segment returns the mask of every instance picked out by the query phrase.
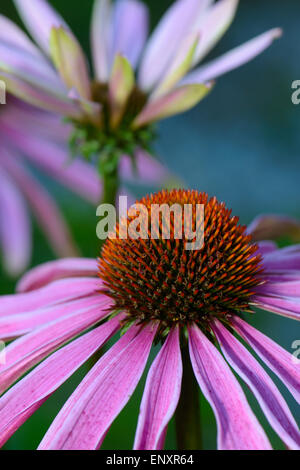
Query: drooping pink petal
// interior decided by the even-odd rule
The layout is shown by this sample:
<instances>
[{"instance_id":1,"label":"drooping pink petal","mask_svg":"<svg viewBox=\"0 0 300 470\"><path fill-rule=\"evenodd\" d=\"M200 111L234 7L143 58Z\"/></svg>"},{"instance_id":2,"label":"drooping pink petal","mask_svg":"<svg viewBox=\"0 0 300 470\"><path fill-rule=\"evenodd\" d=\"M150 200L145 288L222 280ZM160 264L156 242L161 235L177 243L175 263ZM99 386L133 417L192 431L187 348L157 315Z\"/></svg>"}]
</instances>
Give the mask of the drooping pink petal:
<instances>
[{"instance_id":1,"label":"drooping pink petal","mask_svg":"<svg viewBox=\"0 0 300 470\"><path fill-rule=\"evenodd\" d=\"M263 263L265 270L266 274L271 274L275 270L287 271L290 270L300 270L300 245L294 245L289 247L278 249L269 253L266 253L263 259Z\"/></svg>"},{"instance_id":2,"label":"drooping pink petal","mask_svg":"<svg viewBox=\"0 0 300 470\"><path fill-rule=\"evenodd\" d=\"M8 73L21 80L37 86L41 86L50 93L64 96L66 89L61 81L59 77L53 69L43 57L39 57L15 45L8 42L0 41L0 72Z\"/></svg>"},{"instance_id":3,"label":"drooping pink petal","mask_svg":"<svg viewBox=\"0 0 300 470\"><path fill-rule=\"evenodd\" d=\"M24 167L14 159L6 162L9 171L22 191L38 223L44 232L48 240L54 251L58 256L63 257L76 256L78 252L68 227L57 205L50 195L28 172Z\"/></svg>"},{"instance_id":4,"label":"drooping pink petal","mask_svg":"<svg viewBox=\"0 0 300 470\"><path fill-rule=\"evenodd\" d=\"M10 315L31 311L35 309L73 300L91 295L98 291L101 287L101 281L95 278L86 278L82 277L78 278L64 279L53 282L46 286L32 292L2 296L1 295L0 310L0 317Z\"/></svg>"},{"instance_id":5,"label":"drooping pink petal","mask_svg":"<svg viewBox=\"0 0 300 470\"><path fill-rule=\"evenodd\" d=\"M240 386L221 355L215 347L200 330L197 326L189 327L189 341L190 353L193 369L202 391L214 410L218 429L218 449L225 450L267 450L271 448L270 444L264 432L252 411Z\"/></svg>"},{"instance_id":6,"label":"drooping pink petal","mask_svg":"<svg viewBox=\"0 0 300 470\"><path fill-rule=\"evenodd\" d=\"M10 340L24 335L32 331L36 328L40 327L55 320L61 319L63 316L80 311L84 308L97 305L99 302L99 292L86 298L76 300L65 303L47 307L41 307L30 312L22 312L18 314L3 316L0 317L0 336L1 340Z\"/></svg>"},{"instance_id":7,"label":"drooping pink petal","mask_svg":"<svg viewBox=\"0 0 300 470\"><path fill-rule=\"evenodd\" d=\"M238 317L233 317L233 326L238 333L254 350L259 356L268 366L282 381L289 390L297 402L300 403L300 363L296 361L292 354L286 351L272 340L262 333L257 330L246 322Z\"/></svg>"},{"instance_id":8,"label":"drooping pink petal","mask_svg":"<svg viewBox=\"0 0 300 470\"><path fill-rule=\"evenodd\" d=\"M148 34L149 21L148 16L148 9L143 3L137 0L118 0L115 5L112 21L112 47L110 60L110 64L112 64L117 53L118 54L124 55L128 60L133 68L135 68L137 64L146 41Z\"/></svg>"},{"instance_id":9,"label":"drooping pink petal","mask_svg":"<svg viewBox=\"0 0 300 470\"><path fill-rule=\"evenodd\" d=\"M5 82L7 91L29 104L51 112L57 113L63 116L73 117L74 119L78 119L82 117L82 111L79 105L66 96L48 88L43 86L41 82L32 83L21 79L13 74L2 72L0 68L0 79Z\"/></svg>"},{"instance_id":10,"label":"drooping pink petal","mask_svg":"<svg viewBox=\"0 0 300 470\"><path fill-rule=\"evenodd\" d=\"M42 55L38 48L32 43L28 37L18 26L5 16L0 15L0 41L8 42L40 58L42 57Z\"/></svg>"},{"instance_id":11,"label":"drooping pink petal","mask_svg":"<svg viewBox=\"0 0 300 470\"><path fill-rule=\"evenodd\" d=\"M281 30L277 28L264 33L240 46L235 48L214 60L196 69L188 75L185 78L182 83L202 83L209 80L213 80L241 66L250 61L260 54L271 45L273 41L281 35ZM267 236L259 239L269 238Z\"/></svg>"},{"instance_id":12,"label":"drooping pink petal","mask_svg":"<svg viewBox=\"0 0 300 470\"><path fill-rule=\"evenodd\" d=\"M34 140L29 133L23 132L20 128L15 125L1 122L1 131L5 134L7 138L14 142L21 152L32 162L37 165L56 179L73 191L81 195L93 203L97 203L101 196L101 183L95 169L90 165L77 159L71 162L70 157L67 150L49 140L43 139L36 135Z\"/></svg>"},{"instance_id":13,"label":"drooping pink petal","mask_svg":"<svg viewBox=\"0 0 300 470\"><path fill-rule=\"evenodd\" d=\"M200 38L193 60L193 65L195 65L201 61L215 46L226 32L233 20L237 9L239 0L220 0L213 4L211 8L207 9L206 13L202 15L196 25L196 30L198 33Z\"/></svg>"},{"instance_id":14,"label":"drooping pink petal","mask_svg":"<svg viewBox=\"0 0 300 470\"><path fill-rule=\"evenodd\" d=\"M191 31L203 13L212 1L210 0L177 0L165 14L149 40L142 60L139 75L139 84L141 88L148 91L156 85L166 71L169 64L178 48L182 42Z\"/></svg>"},{"instance_id":15,"label":"drooping pink petal","mask_svg":"<svg viewBox=\"0 0 300 470\"><path fill-rule=\"evenodd\" d=\"M167 340L154 361L148 374L144 392L141 404L139 418L135 438L134 449L139 450L155 450L163 448L166 428L177 406L179 400L180 394L182 375L182 366L179 337L179 329L177 327L169 333Z\"/></svg>"},{"instance_id":16,"label":"drooping pink petal","mask_svg":"<svg viewBox=\"0 0 300 470\"><path fill-rule=\"evenodd\" d=\"M24 23L33 37L41 48L47 53L49 52L49 46L50 32L52 27L58 27L62 26L67 29L69 29L62 17L50 6L46 0L14 0L15 5L19 12Z\"/></svg>"},{"instance_id":17,"label":"drooping pink petal","mask_svg":"<svg viewBox=\"0 0 300 470\"><path fill-rule=\"evenodd\" d=\"M17 285L17 292L22 293L31 291L42 287L54 281L65 278L80 277L97 276L98 268L97 262L95 259L81 258L70 258L66 259L58 260L45 263L33 269L24 275Z\"/></svg>"},{"instance_id":18,"label":"drooping pink petal","mask_svg":"<svg viewBox=\"0 0 300 470\"><path fill-rule=\"evenodd\" d=\"M31 255L31 232L30 221L26 205L21 194L9 176L4 170L0 168L0 241L2 248L2 256L5 269L10 276L15 276L21 273L26 267L29 262Z\"/></svg>"},{"instance_id":19,"label":"drooping pink petal","mask_svg":"<svg viewBox=\"0 0 300 470\"><path fill-rule=\"evenodd\" d=\"M64 316L64 306L61 306L61 318L57 319L38 328L9 344L6 348L6 361L4 365L0 367L0 394L14 382L25 372L35 365L60 346L100 321L109 314L109 309L112 303L108 298L99 294L98 304L93 300L94 305L90 305L91 301L87 299L87 305Z\"/></svg>"},{"instance_id":20,"label":"drooping pink petal","mask_svg":"<svg viewBox=\"0 0 300 470\"><path fill-rule=\"evenodd\" d=\"M111 48L112 35L111 26L111 17L112 13L111 2L110 0L95 0L92 17L91 34L91 44L96 78L100 81L105 83L109 80L110 70L109 52Z\"/></svg>"},{"instance_id":21,"label":"drooping pink petal","mask_svg":"<svg viewBox=\"0 0 300 470\"><path fill-rule=\"evenodd\" d=\"M43 403L53 392L57 389L119 329L120 316L114 318L97 328L86 334L54 353L6 393L0 400L0 448L10 437Z\"/></svg>"},{"instance_id":22,"label":"drooping pink petal","mask_svg":"<svg viewBox=\"0 0 300 470\"><path fill-rule=\"evenodd\" d=\"M131 182L140 183L148 183L161 184L169 175L167 170L161 162L157 159L153 157L142 149L138 149L135 154L136 175L135 173L131 157L124 155L120 160L120 173L124 179Z\"/></svg>"},{"instance_id":23,"label":"drooping pink petal","mask_svg":"<svg viewBox=\"0 0 300 470\"><path fill-rule=\"evenodd\" d=\"M263 411L273 428L285 443L292 449L300 449L300 434L296 423L285 401L275 385L260 365L248 351L220 322L216 321L213 329L220 344L224 356L232 367L248 385L256 397Z\"/></svg>"},{"instance_id":24,"label":"drooping pink petal","mask_svg":"<svg viewBox=\"0 0 300 470\"><path fill-rule=\"evenodd\" d=\"M251 299L258 308L275 313L279 314L286 317L297 320L300 320L300 298L287 297L281 296L274 296L267 294L256 294ZM296 285L300 285L298 281L296 281Z\"/></svg>"},{"instance_id":25,"label":"drooping pink petal","mask_svg":"<svg viewBox=\"0 0 300 470\"><path fill-rule=\"evenodd\" d=\"M285 215L269 214L264 214L256 217L248 227L247 231L252 235L254 241L269 240L274 240L283 236L291 237L293 241L300 241L300 223L297 219Z\"/></svg>"},{"instance_id":26,"label":"drooping pink petal","mask_svg":"<svg viewBox=\"0 0 300 470\"><path fill-rule=\"evenodd\" d=\"M212 84L199 84L197 85L186 85L176 88L167 94L161 97L149 102L141 112L135 119L132 125L134 129L149 123L164 119L164 118L184 112L196 105L200 101L212 90Z\"/></svg>"},{"instance_id":27,"label":"drooping pink petal","mask_svg":"<svg viewBox=\"0 0 300 470\"><path fill-rule=\"evenodd\" d=\"M141 376L145 367L156 331L156 327L148 326L137 334L137 328L133 327L103 356L85 378L66 403L48 431L39 448L44 450L49 449L69 449L84 450L95 449L100 446L112 422L127 403Z\"/></svg>"}]
</instances>

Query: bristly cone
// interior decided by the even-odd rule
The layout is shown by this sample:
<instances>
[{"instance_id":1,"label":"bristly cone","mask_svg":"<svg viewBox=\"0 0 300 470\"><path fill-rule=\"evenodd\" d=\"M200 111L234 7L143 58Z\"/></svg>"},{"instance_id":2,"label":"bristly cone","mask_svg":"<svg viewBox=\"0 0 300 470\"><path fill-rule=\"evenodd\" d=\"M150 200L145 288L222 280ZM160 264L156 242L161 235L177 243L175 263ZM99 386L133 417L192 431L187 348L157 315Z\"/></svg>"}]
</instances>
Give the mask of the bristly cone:
<instances>
[{"instance_id":1,"label":"bristly cone","mask_svg":"<svg viewBox=\"0 0 300 470\"><path fill-rule=\"evenodd\" d=\"M238 224L239 218L231 215L231 211L215 198L209 199L206 193L187 190L160 191L138 202L147 208L149 216L148 239L107 239L102 250L102 256L99 262L99 276L104 282L104 292L115 301L115 308L127 312L128 323L134 320L141 323L159 320L161 333L176 324L183 326L195 321L204 331L208 326L213 316L225 321L231 315L250 308L249 303L254 287L262 282L261 275L262 271L260 255L256 254L257 246L251 242L251 236L246 234L246 227ZM151 239L151 204L167 204L171 206L176 203L182 205L193 204L193 229L195 229L196 204L204 204L204 246L199 250L187 251L184 230L182 239L174 239L174 219L171 215L171 235L170 240L163 239L160 232L159 239ZM127 217L126 226L132 221L132 217ZM184 226L184 211L181 219ZM117 233L120 228L118 224Z\"/></svg>"}]
</instances>

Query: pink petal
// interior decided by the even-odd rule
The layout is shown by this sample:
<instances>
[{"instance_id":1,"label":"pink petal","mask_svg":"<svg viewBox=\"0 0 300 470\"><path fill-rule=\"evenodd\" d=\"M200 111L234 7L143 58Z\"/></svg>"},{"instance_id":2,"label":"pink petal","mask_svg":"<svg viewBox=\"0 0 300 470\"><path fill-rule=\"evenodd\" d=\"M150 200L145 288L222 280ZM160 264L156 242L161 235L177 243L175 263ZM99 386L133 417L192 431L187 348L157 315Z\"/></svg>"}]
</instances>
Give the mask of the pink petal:
<instances>
[{"instance_id":1,"label":"pink petal","mask_svg":"<svg viewBox=\"0 0 300 470\"><path fill-rule=\"evenodd\" d=\"M212 7L207 10L206 14L201 17L195 28L198 33L200 38L198 46L193 59L193 66L200 62L215 46L218 43L229 27L233 20L238 6L238 0L219 0L218 2L213 4Z\"/></svg>"},{"instance_id":2,"label":"pink petal","mask_svg":"<svg viewBox=\"0 0 300 470\"><path fill-rule=\"evenodd\" d=\"M86 296L92 295L100 289L101 285L100 279L92 278L86 278L82 277L80 278L59 280L32 292L2 296L1 295L0 310L0 317L3 316L16 314L24 312L28 312L41 307L51 306L56 304L73 300Z\"/></svg>"},{"instance_id":3,"label":"pink petal","mask_svg":"<svg viewBox=\"0 0 300 470\"><path fill-rule=\"evenodd\" d=\"M183 81L183 83L201 83L218 78L218 77L227 73L241 66L250 61L260 54L272 44L273 40L281 36L282 32L279 28L275 28L258 36L242 45L235 48L214 60L198 68L189 74Z\"/></svg>"},{"instance_id":4,"label":"pink petal","mask_svg":"<svg viewBox=\"0 0 300 470\"><path fill-rule=\"evenodd\" d=\"M49 41L51 28L54 27L64 26L67 30L68 27L62 17L44 0L14 0L15 5L25 24L29 31L41 48L47 53L49 52Z\"/></svg>"},{"instance_id":5,"label":"pink petal","mask_svg":"<svg viewBox=\"0 0 300 470\"><path fill-rule=\"evenodd\" d=\"M169 333L167 340L154 361L148 374L140 410L139 418L135 438L134 449L139 450L153 450L162 449L164 444L164 439L168 423L172 417L179 401L181 387L182 373L182 366L179 337L179 329L177 327Z\"/></svg>"},{"instance_id":6,"label":"pink petal","mask_svg":"<svg viewBox=\"0 0 300 470\"><path fill-rule=\"evenodd\" d=\"M272 340L238 317L234 317L232 320L233 326L238 333L254 350L259 356L268 366L282 381L289 390L297 402L300 403L300 363L295 363L293 356L282 348Z\"/></svg>"},{"instance_id":7,"label":"pink petal","mask_svg":"<svg viewBox=\"0 0 300 470\"><path fill-rule=\"evenodd\" d=\"M197 326L189 327L189 340L191 360L195 375L203 393L213 408L217 422L218 430L218 449L223 450L266 450L271 449L269 442L255 416L250 408L242 390L239 384L222 357L215 347L200 330Z\"/></svg>"},{"instance_id":8,"label":"pink petal","mask_svg":"<svg viewBox=\"0 0 300 470\"><path fill-rule=\"evenodd\" d=\"M21 273L26 267L29 262L31 254L31 227L26 205L21 194L7 173L0 168L0 242L2 246L3 254L3 260L5 269L10 276L15 276Z\"/></svg>"},{"instance_id":9,"label":"pink petal","mask_svg":"<svg viewBox=\"0 0 300 470\"><path fill-rule=\"evenodd\" d=\"M86 450L99 448L112 422L127 403L141 376L145 367L156 331L156 327L147 326L136 335L137 328L131 328L98 362L85 378L67 402L48 431L39 448L44 450L49 449L66 449Z\"/></svg>"},{"instance_id":10,"label":"pink petal","mask_svg":"<svg viewBox=\"0 0 300 470\"><path fill-rule=\"evenodd\" d=\"M38 80L34 83L24 80L13 74L4 72L3 73L0 68L0 78L5 82L7 90L12 94L25 102L43 109L49 111L76 119L80 119L82 116L82 112L80 106L64 95L58 92L43 86L43 84Z\"/></svg>"},{"instance_id":11,"label":"pink petal","mask_svg":"<svg viewBox=\"0 0 300 470\"><path fill-rule=\"evenodd\" d=\"M66 223L58 207L53 199L37 181L14 159L6 162L7 167L9 171L22 191L28 202L33 213L36 217L37 222L43 230L54 252L60 257L76 256L78 252Z\"/></svg>"},{"instance_id":12,"label":"pink petal","mask_svg":"<svg viewBox=\"0 0 300 470\"><path fill-rule=\"evenodd\" d=\"M0 446L2 446L10 437L42 404L53 392L57 389L89 358L119 329L119 325L120 317L116 317L69 344L50 356L6 393L0 400Z\"/></svg>"},{"instance_id":13,"label":"pink petal","mask_svg":"<svg viewBox=\"0 0 300 470\"><path fill-rule=\"evenodd\" d=\"M33 269L24 275L17 285L17 292L21 293L31 291L42 287L54 281L65 278L80 277L97 276L98 270L97 260L85 258L69 258L45 263Z\"/></svg>"},{"instance_id":14,"label":"pink petal","mask_svg":"<svg viewBox=\"0 0 300 470\"><path fill-rule=\"evenodd\" d=\"M0 41L4 41L13 44L18 47L40 58L42 57L42 55L36 46L32 43L28 37L18 26L5 16L0 15Z\"/></svg>"},{"instance_id":15,"label":"pink petal","mask_svg":"<svg viewBox=\"0 0 300 470\"><path fill-rule=\"evenodd\" d=\"M19 47L14 44L8 42L0 41L0 71L10 74L19 79L37 86L42 85L43 88L51 93L65 95L66 89L56 73L43 57L40 57Z\"/></svg>"},{"instance_id":16,"label":"pink petal","mask_svg":"<svg viewBox=\"0 0 300 470\"><path fill-rule=\"evenodd\" d=\"M35 329L30 333L16 340L7 346L6 351L6 362L2 368L0 365L0 375L1 379L0 386L0 393L6 389L25 372L60 346L100 321L109 314L109 308L111 308L111 302L107 297L99 295L98 304L94 301L92 306L88 299L85 306L82 305L80 309L65 315L64 306L61 306L61 314L60 318Z\"/></svg>"},{"instance_id":17,"label":"pink petal","mask_svg":"<svg viewBox=\"0 0 300 470\"><path fill-rule=\"evenodd\" d=\"M37 308L31 312L21 313L12 315L2 316L0 318L0 338L3 340L7 340L19 337L30 332L34 329L42 326L48 323L60 319L64 315L77 312L91 305L95 305L99 303L99 292L86 298L80 299L63 304L59 304L55 306Z\"/></svg>"},{"instance_id":18,"label":"pink petal","mask_svg":"<svg viewBox=\"0 0 300 470\"><path fill-rule=\"evenodd\" d=\"M128 60L133 68L135 68L138 62L141 53L144 47L148 33L148 9L142 2L135 0L118 0L115 5L112 24L112 47L110 64L112 64L117 53L118 54L124 55Z\"/></svg>"},{"instance_id":19,"label":"pink petal","mask_svg":"<svg viewBox=\"0 0 300 470\"><path fill-rule=\"evenodd\" d=\"M248 227L248 233L250 233L255 241L266 240L273 240L281 237L282 236L289 236L293 239L299 241L300 233L300 222L296 219L285 215L269 214L264 214L256 217Z\"/></svg>"},{"instance_id":20,"label":"pink petal","mask_svg":"<svg viewBox=\"0 0 300 470\"><path fill-rule=\"evenodd\" d=\"M248 385L256 397L263 411L273 428L283 441L292 449L300 449L300 436L297 425L285 401L275 385L264 370L254 358L247 350L220 322L216 321L213 330L221 346L223 354L231 366Z\"/></svg>"},{"instance_id":21,"label":"pink petal","mask_svg":"<svg viewBox=\"0 0 300 470\"><path fill-rule=\"evenodd\" d=\"M266 255L274 251L277 251L278 249L277 244L271 241L262 241L258 243L257 244L259 253L262 255ZM250 232L248 231L248 233L252 233Z\"/></svg>"},{"instance_id":22,"label":"pink petal","mask_svg":"<svg viewBox=\"0 0 300 470\"><path fill-rule=\"evenodd\" d=\"M293 246L281 249L265 254L263 261L264 267L267 274L271 274L273 270L280 270L284 271L293 270L300 270L300 252L299 245Z\"/></svg>"},{"instance_id":23,"label":"pink petal","mask_svg":"<svg viewBox=\"0 0 300 470\"><path fill-rule=\"evenodd\" d=\"M265 294L257 295L252 296L252 301L260 308L264 310L279 314L283 316L297 320L300 320L300 298L286 297L274 297L270 295Z\"/></svg>"},{"instance_id":24,"label":"pink petal","mask_svg":"<svg viewBox=\"0 0 300 470\"><path fill-rule=\"evenodd\" d=\"M168 10L151 36L142 59L139 75L139 81L140 87L148 91L155 86L162 76L167 70L169 64L181 43L191 31L205 10L211 2L211 0L177 0Z\"/></svg>"},{"instance_id":25,"label":"pink petal","mask_svg":"<svg viewBox=\"0 0 300 470\"><path fill-rule=\"evenodd\" d=\"M145 107L135 119L132 125L134 129L149 123L164 119L171 116L181 113L190 109L203 99L212 89L212 84L201 84L197 85L186 85L176 88L170 92L163 96L147 103Z\"/></svg>"},{"instance_id":26,"label":"pink petal","mask_svg":"<svg viewBox=\"0 0 300 470\"><path fill-rule=\"evenodd\" d=\"M111 47L111 4L110 0L95 0L92 17L91 36L91 41L95 74L97 78L100 82L107 82L109 78L110 74L109 51Z\"/></svg>"},{"instance_id":27,"label":"pink petal","mask_svg":"<svg viewBox=\"0 0 300 470\"><path fill-rule=\"evenodd\" d=\"M5 134L6 138L14 142L22 153L25 153L28 159L75 192L78 193L92 202L96 203L100 200L101 194L101 183L95 169L90 165L78 160L71 162L67 148L63 148L53 143L49 140L43 139L36 135L32 140L32 136L23 131L21 127L1 122L1 131Z\"/></svg>"}]
</instances>

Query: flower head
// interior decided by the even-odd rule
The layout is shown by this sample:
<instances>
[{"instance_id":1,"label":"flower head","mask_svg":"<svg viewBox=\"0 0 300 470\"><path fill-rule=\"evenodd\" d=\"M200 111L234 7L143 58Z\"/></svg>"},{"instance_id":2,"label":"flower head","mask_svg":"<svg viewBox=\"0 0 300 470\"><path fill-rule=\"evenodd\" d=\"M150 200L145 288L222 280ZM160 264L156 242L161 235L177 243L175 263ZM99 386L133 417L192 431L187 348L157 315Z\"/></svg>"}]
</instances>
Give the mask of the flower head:
<instances>
[{"instance_id":1,"label":"flower head","mask_svg":"<svg viewBox=\"0 0 300 470\"><path fill-rule=\"evenodd\" d=\"M0 75L10 91L26 101L67 117L73 124L71 146L87 157L101 153L102 159L100 170L104 173L125 153L134 159L139 149L148 150L155 136L152 123L189 109L205 97L212 87L211 80L247 62L267 48L281 33L279 29L269 31L200 68L195 68L218 42L233 20L239 0L221 0L217 2L193 0L177 0L164 16L148 41L148 11L144 4L137 0L119 0L112 4L111 0L95 0L91 34L94 75L91 80L86 59L79 43L66 23L45 0L15 0L15 4L31 34L41 49L37 48L18 27L1 16L0 51ZM45 55L52 59L51 66Z\"/></svg>"},{"instance_id":2,"label":"flower head","mask_svg":"<svg viewBox=\"0 0 300 470\"><path fill-rule=\"evenodd\" d=\"M163 447L167 426L177 406L180 395L182 373L181 344L188 343L193 370L201 389L214 410L218 428L218 448L223 449L271 449L270 443L249 405L239 384L228 365L245 381L255 395L272 427L289 448L300 448L300 433L286 403L273 382L259 363L234 335L241 337L282 381L298 402L300 397L300 371L292 356L269 338L252 327L242 317L255 306L299 321L299 272L300 256L299 245L280 249L271 241L253 241L259 231L268 237L274 232L299 232L299 222L277 217L258 218L247 231L221 202L195 191L173 191L160 193L140 201L148 208L150 203L159 201L168 204L192 203L193 209L199 200L204 206L204 244L200 249L184 253L185 239L164 239L162 235L154 240L109 238L104 247L99 269L96 260L78 259L56 261L36 268L20 281L18 294L2 297L0 304L0 339L18 338L6 347L6 363L0 369L0 391L4 391L37 363L42 362L0 398L0 444L4 443L41 404L110 338L124 326L126 331L92 368L58 414L40 445L39 449L95 449L100 447L111 424L128 401L144 370L153 341L161 342L162 346L148 373L138 421L134 449L159 449ZM216 349L219 344L223 355ZM131 222L130 212L126 221Z\"/></svg>"}]
</instances>

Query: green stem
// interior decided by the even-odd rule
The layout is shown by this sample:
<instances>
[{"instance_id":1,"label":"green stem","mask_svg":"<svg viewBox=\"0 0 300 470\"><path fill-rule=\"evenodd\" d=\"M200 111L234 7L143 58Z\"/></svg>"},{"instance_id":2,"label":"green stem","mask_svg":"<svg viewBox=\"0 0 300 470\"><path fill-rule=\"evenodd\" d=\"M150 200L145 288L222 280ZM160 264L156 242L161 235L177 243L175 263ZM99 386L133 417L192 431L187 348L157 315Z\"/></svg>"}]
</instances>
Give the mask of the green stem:
<instances>
[{"instance_id":1,"label":"green stem","mask_svg":"<svg viewBox=\"0 0 300 470\"><path fill-rule=\"evenodd\" d=\"M115 169L109 172L104 172L103 177L103 194L101 204L110 204L114 205L116 204L116 200L119 188L119 179L118 168L116 167Z\"/></svg>"},{"instance_id":2,"label":"green stem","mask_svg":"<svg viewBox=\"0 0 300 470\"><path fill-rule=\"evenodd\" d=\"M190 360L188 348L186 345L182 350L183 372L181 395L175 415L175 420L177 444L178 450L194 450L202 448L200 413L199 390L199 387L196 381Z\"/></svg>"}]
</instances>

